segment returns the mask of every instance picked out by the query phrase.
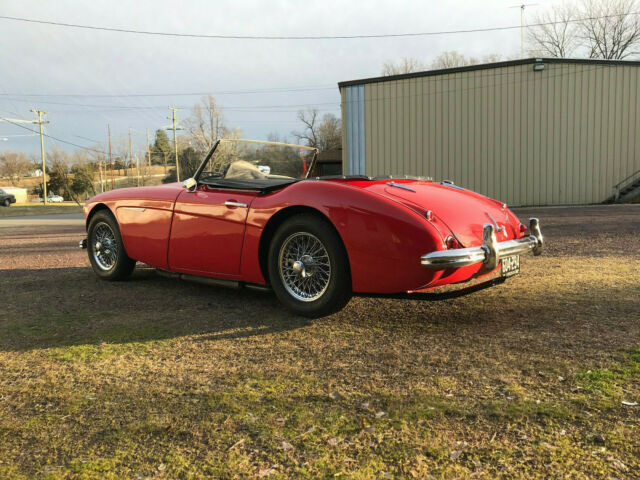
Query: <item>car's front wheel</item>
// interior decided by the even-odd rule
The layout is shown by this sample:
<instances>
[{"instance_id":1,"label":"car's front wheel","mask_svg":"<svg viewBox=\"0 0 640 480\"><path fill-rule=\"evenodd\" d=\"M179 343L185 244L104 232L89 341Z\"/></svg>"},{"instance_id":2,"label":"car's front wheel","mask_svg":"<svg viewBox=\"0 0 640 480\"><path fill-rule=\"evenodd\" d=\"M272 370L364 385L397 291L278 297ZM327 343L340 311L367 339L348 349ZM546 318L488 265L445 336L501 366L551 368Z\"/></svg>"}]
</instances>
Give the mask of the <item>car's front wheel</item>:
<instances>
[{"instance_id":1,"label":"car's front wheel","mask_svg":"<svg viewBox=\"0 0 640 480\"><path fill-rule=\"evenodd\" d=\"M11 203L9 199L5 199L3 202L3 204L5 207L9 207Z\"/></svg>"},{"instance_id":2,"label":"car's front wheel","mask_svg":"<svg viewBox=\"0 0 640 480\"><path fill-rule=\"evenodd\" d=\"M325 316L340 310L347 304L352 294L350 270L347 253L338 234L328 222L313 214L299 214L288 219L277 230L270 245L269 254L269 275L271 285L277 297L288 309L300 315L315 318Z\"/></svg>"},{"instance_id":3,"label":"car's front wheel","mask_svg":"<svg viewBox=\"0 0 640 480\"><path fill-rule=\"evenodd\" d=\"M124 248L119 228L117 222L109 210L101 210L94 215L91 219L88 230L87 248L90 262L95 273L99 277L105 280L120 280L126 278L131 275L135 267L136 261L128 257Z\"/></svg>"}]
</instances>

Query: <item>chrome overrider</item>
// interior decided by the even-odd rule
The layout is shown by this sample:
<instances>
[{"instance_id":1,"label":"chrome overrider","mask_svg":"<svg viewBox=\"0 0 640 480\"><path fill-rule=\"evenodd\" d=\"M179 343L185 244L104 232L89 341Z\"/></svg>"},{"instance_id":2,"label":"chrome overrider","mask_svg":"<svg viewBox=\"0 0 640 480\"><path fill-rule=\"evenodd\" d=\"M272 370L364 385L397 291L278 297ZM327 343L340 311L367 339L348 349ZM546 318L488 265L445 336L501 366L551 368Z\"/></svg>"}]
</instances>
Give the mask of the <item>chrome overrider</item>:
<instances>
[{"instance_id":1,"label":"chrome overrider","mask_svg":"<svg viewBox=\"0 0 640 480\"><path fill-rule=\"evenodd\" d=\"M531 251L536 256L542 253L544 241L537 218L530 218L529 235L523 238L497 243L495 232L495 226L491 224L483 224L483 246L475 247L437 251L421 256L421 265L436 270L442 270L461 267L480 263L484 263L487 270L493 270L498 266L502 258L512 255L521 254Z\"/></svg>"}]
</instances>

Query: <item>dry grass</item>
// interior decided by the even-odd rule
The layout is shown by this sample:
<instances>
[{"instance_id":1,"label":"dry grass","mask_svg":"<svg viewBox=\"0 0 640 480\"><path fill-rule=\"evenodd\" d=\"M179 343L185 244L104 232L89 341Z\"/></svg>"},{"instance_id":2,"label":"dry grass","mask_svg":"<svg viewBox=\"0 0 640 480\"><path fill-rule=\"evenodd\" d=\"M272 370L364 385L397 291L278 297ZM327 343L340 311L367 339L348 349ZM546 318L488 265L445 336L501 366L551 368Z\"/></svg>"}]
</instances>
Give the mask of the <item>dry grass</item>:
<instances>
[{"instance_id":1,"label":"dry grass","mask_svg":"<svg viewBox=\"0 0 640 480\"><path fill-rule=\"evenodd\" d=\"M103 283L93 277L84 253L73 248L83 232L71 227L58 231L0 229L0 289L4 294L0 331L0 478L280 478L498 478L634 478L640 470L640 407L624 406L622 400L640 402L640 208L632 206L574 209L548 209L538 212L550 247L542 258L522 258L522 274L502 286L460 299L439 303L354 299L340 314L311 322L282 312L273 296L245 291L230 291L168 280L142 268L129 283Z\"/></svg>"}]
</instances>

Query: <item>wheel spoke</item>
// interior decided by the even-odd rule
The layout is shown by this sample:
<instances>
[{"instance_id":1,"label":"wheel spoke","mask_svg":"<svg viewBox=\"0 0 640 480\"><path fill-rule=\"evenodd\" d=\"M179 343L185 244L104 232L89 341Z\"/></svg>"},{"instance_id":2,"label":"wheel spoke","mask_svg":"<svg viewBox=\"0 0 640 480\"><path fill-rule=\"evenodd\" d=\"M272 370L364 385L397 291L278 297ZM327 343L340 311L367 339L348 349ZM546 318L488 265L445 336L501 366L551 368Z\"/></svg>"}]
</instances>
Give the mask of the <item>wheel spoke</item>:
<instances>
[{"instance_id":1,"label":"wheel spoke","mask_svg":"<svg viewBox=\"0 0 640 480\"><path fill-rule=\"evenodd\" d=\"M327 250L318 238L307 232L299 232L289 236L281 246L279 260L280 276L287 291L295 298L302 301L314 301L321 297L328 287L331 277L331 266Z\"/></svg>"},{"instance_id":2,"label":"wheel spoke","mask_svg":"<svg viewBox=\"0 0 640 480\"><path fill-rule=\"evenodd\" d=\"M107 271L113 268L117 262L118 248L118 243L114 232L108 224L104 223L100 223L93 229L91 248L93 252L93 257L98 266L103 270Z\"/></svg>"}]
</instances>

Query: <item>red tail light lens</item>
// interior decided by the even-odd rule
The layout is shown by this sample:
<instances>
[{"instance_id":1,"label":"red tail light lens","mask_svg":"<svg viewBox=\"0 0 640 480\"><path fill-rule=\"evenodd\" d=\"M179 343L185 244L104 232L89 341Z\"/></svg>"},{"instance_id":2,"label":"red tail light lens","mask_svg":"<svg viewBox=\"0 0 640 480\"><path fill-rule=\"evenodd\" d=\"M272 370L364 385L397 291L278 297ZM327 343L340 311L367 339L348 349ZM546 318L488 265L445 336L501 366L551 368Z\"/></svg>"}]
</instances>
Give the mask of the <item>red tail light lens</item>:
<instances>
[{"instance_id":1,"label":"red tail light lens","mask_svg":"<svg viewBox=\"0 0 640 480\"><path fill-rule=\"evenodd\" d=\"M527 229L527 228L524 224L520 223L519 225L519 229L521 233L524 233Z\"/></svg>"}]
</instances>

